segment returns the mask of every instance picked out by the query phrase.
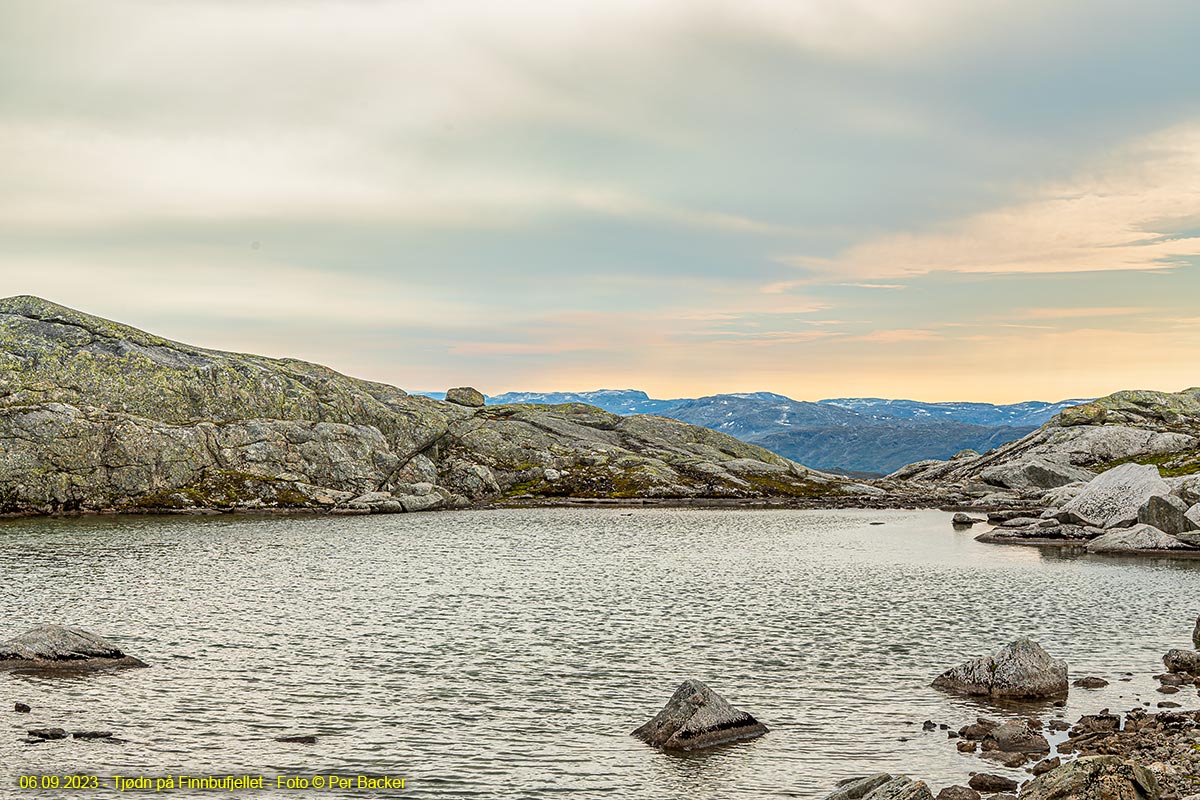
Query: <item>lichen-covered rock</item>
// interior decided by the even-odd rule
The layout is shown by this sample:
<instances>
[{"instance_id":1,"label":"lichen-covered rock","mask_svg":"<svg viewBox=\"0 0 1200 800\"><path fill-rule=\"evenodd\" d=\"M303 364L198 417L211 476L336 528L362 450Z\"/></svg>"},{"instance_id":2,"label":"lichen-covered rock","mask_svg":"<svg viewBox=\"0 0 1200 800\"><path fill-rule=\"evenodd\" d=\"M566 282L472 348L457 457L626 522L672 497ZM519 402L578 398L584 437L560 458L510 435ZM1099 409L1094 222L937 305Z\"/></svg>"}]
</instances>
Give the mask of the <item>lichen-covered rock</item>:
<instances>
[{"instance_id":1,"label":"lichen-covered rock","mask_svg":"<svg viewBox=\"0 0 1200 800\"><path fill-rule=\"evenodd\" d=\"M1030 729L1027 723L1021 720L1011 720L999 726L989 733L983 740L982 747L983 751L996 750L1008 753L1044 753L1049 752L1050 748L1048 741L1043 735Z\"/></svg>"},{"instance_id":2,"label":"lichen-covered rock","mask_svg":"<svg viewBox=\"0 0 1200 800\"><path fill-rule=\"evenodd\" d=\"M1173 495L1152 495L1138 510L1137 522L1150 525L1166 533L1174 535L1196 530L1200 527L1187 517L1189 506L1180 498Z\"/></svg>"},{"instance_id":3,"label":"lichen-covered rock","mask_svg":"<svg viewBox=\"0 0 1200 800\"><path fill-rule=\"evenodd\" d=\"M86 670L119 667L146 667L146 663L127 655L115 644L97 635L81 629L57 625L42 625L11 639L0 643L0 668L68 668L74 670Z\"/></svg>"},{"instance_id":4,"label":"lichen-covered rock","mask_svg":"<svg viewBox=\"0 0 1200 800\"><path fill-rule=\"evenodd\" d=\"M1065 695L1069 691L1066 662L1052 658L1038 643L1023 637L1007 645L995 654L970 661L947 671L934 680L933 685L944 690L972 696L988 696L994 698L1044 698Z\"/></svg>"},{"instance_id":5,"label":"lichen-covered rock","mask_svg":"<svg viewBox=\"0 0 1200 800\"><path fill-rule=\"evenodd\" d=\"M808 498L838 495L846 481L811 471L763 449L713 431L655 417L619 417L585 405L484 407L475 390L454 391L455 403L414 396L394 387L351 378L311 363L195 348L31 297L0 299L0 514L58 513L79 511L318 510L346 513L415 511L524 498ZM428 483L428 492L406 488Z\"/></svg>"},{"instance_id":6,"label":"lichen-covered rock","mask_svg":"<svg viewBox=\"0 0 1200 800\"><path fill-rule=\"evenodd\" d=\"M1111 756L1092 756L1069 762L1036 778L1021 789L1020 800L1158 800L1160 795L1158 783L1153 773L1146 767Z\"/></svg>"},{"instance_id":7,"label":"lichen-covered rock","mask_svg":"<svg viewBox=\"0 0 1200 800\"><path fill-rule=\"evenodd\" d=\"M473 387L457 387L447 390L445 397L446 401L452 403L463 406L474 408L482 408L485 404L485 398L483 394Z\"/></svg>"},{"instance_id":8,"label":"lichen-covered rock","mask_svg":"<svg viewBox=\"0 0 1200 800\"><path fill-rule=\"evenodd\" d=\"M1131 525L1137 521L1139 509L1152 497L1170 495L1170 487L1162 480L1156 467L1149 465L1125 464L1107 471L1092 480L1078 496L1062 507L1062 511L1073 513L1088 524L1109 528Z\"/></svg>"},{"instance_id":9,"label":"lichen-covered rock","mask_svg":"<svg viewBox=\"0 0 1200 800\"><path fill-rule=\"evenodd\" d=\"M1152 526L1143 523L1130 528L1120 528L1111 530L1089 542L1087 548L1089 553L1112 553L1151 551L1195 550L1191 545Z\"/></svg>"},{"instance_id":10,"label":"lichen-covered rock","mask_svg":"<svg viewBox=\"0 0 1200 800\"><path fill-rule=\"evenodd\" d=\"M892 780L894 776L887 773L879 773L874 775L847 779L839 782L836 789L825 797L824 800L860 800L869 793Z\"/></svg>"},{"instance_id":11,"label":"lichen-covered rock","mask_svg":"<svg viewBox=\"0 0 1200 800\"><path fill-rule=\"evenodd\" d=\"M736 708L702 682L688 679L674 693L664 708L651 720L633 731L632 735L649 744L666 749L683 750L695 750L735 741L756 738L768 732L767 728L750 714Z\"/></svg>"}]
</instances>

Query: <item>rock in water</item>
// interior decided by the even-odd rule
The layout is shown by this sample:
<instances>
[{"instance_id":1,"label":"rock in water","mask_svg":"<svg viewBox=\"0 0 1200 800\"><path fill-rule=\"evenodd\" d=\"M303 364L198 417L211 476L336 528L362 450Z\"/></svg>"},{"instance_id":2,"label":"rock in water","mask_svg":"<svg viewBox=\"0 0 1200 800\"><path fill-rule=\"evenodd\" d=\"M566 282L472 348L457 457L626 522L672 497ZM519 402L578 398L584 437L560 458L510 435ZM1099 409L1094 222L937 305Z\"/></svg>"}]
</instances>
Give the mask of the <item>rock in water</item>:
<instances>
[{"instance_id":1,"label":"rock in water","mask_svg":"<svg viewBox=\"0 0 1200 800\"><path fill-rule=\"evenodd\" d=\"M1037 643L1027 638L1021 638L1003 648L994 655L973 660L947 671L934 680L933 686L949 691L972 696L988 696L996 698L1039 698L1060 696L1068 693L1067 665L1064 661L1054 659Z\"/></svg>"},{"instance_id":2,"label":"rock in water","mask_svg":"<svg viewBox=\"0 0 1200 800\"><path fill-rule=\"evenodd\" d=\"M869 777L853 779L842 783L837 789L823 800L933 800L933 794L923 781L916 781L904 776L894 776L884 773Z\"/></svg>"},{"instance_id":3,"label":"rock in water","mask_svg":"<svg viewBox=\"0 0 1200 800\"><path fill-rule=\"evenodd\" d=\"M1047 739L1039 733L1032 731L1023 720L1011 720L993 730L983 741L983 751L998 750L1005 753L1048 753L1050 749Z\"/></svg>"},{"instance_id":4,"label":"rock in water","mask_svg":"<svg viewBox=\"0 0 1200 800\"><path fill-rule=\"evenodd\" d=\"M1130 528L1121 528L1110 531L1088 543L1087 547L1088 553L1110 553L1167 550L1186 550L1193 549L1191 545L1150 525L1140 524Z\"/></svg>"},{"instance_id":5,"label":"rock in water","mask_svg":"<svg viewBox=\"0 0 1200 800\"><path fill-rule=\"evenodd\" d=\"M978 523L985 522L985 519L969 516L968 514L961 512L954 513L952 520L952 524L955 526L971 526Z\"/></svg>"},{"instance_id":6,"label":"rock in water","mask_svg":"<svg viewBox=\"0 0 1200 800\"><path fill-rule=\"evenodd\" d=\"M1177 673L1185 673L1200 676L1200 651L1190 650L1173 649L1163 656L1163 663L1168 672Z\"/></svg>"},{"instance_id":7,"label":"rock in water","mask_svg":"<svg viewBox=\"0 0 1200 800\"><path fill-rule=\"evenodd\" d=\"M1200 616L1198 616L1192 637L1194 646L1198 649L1200 649Z\"/></svg>"},{"instance_id":8,"label":"rock in water","mask_svg":"<svg viewBox=\"0 0 1200 800\"><path fill-rule=\"evenodd\" d=\"M455 404L470 407L482 407L486 404L484 395L473 387L456 387L448 390L445 397L446 401Z\"/></svg>"},{"instance_id":9,"label":"rock in water","mask_svg":"<svg viewBox=\"0 0 1200 800\"><path fill-rule=\"evenodd\" d=\"M1089 482L1082 493L1062 507L1062 512L1071 512L1089 524L1105 528L1120 527L1137 522L1139 509L1153 496L1168 496L1172 489L1160 476L1156 466L1129 463L1110 469Z\"/></svg>"},{"instance_id":10,"label":"rock in water","mask_svg":"<svg viewBox=\"0 0 1200 800\"><path fill-rule=\"evenodd\" d=\"M676 690L664 708L650 721L633 731L632 735L651 745L665 749L694 750L739 740L758 738L769 730L751 715L734 707L699 680L687 680Z\"/></svg>"},{"instance_id":11,"label":"rock in water","mask_svg":"<svg viewBox=\"0 0 1200 800\"><path fill-rule=\"evenodd\" d=\"M1021 800L1158 800L1160 793L1155 776L1149 769L1132 763L1124 762L1114 756L1080 757L1036 778L1024 787L1020 794Z\"/></svg>"},{"instance_id":12,"label":"rock in water","mask_svg":"<svg viewBox=\"0 0 1200 800\"><path fill-rule=\"evenodd\" d=\"M1139 509L1137 518L1138 522L1150 525L1168 534L1175 535L1195 530L1199 527L1187 515L1190 507L1181 499L1171 495L1166 496L1156 495L1149 498Z\"/></svg>"},{"instance_id":13,"label":"rock in water","mask_svg":"<svg viewBox=\"0 0 1200 800\"><path fill-rule=\"evenodd\" d=\"M115 644L85 630L57 625L43 625L0 644L0 668L15 668L26 667L80 669L100 669L112 667L146 667L145 663L122 652Z\"/></svg>"}]
</instances>

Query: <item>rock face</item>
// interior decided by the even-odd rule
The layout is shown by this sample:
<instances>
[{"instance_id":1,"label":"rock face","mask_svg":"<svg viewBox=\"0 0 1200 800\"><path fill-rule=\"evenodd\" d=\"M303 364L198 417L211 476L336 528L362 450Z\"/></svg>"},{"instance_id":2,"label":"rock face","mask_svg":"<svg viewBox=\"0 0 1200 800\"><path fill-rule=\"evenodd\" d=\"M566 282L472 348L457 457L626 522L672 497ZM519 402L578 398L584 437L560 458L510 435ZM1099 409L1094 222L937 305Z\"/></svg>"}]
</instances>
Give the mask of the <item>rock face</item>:
<instances>
[{"instance_id":1,"label":"rock face","mask_svg":"<svg viewBox=\"0 0 1200 800\"><path fill-rule=\"evenodd\" d=\"M1154 527L1168 534L1175 535L1195 530L1199 527L1187 515L1190 507L1181 499L1172 495L1152 495L1138 510L1137 521Z\"/></svg>"},{"instance_id":2,"label":"rock face","mask_svg":"<svg viewBox=\"0 0 1200 800\"><path fill-rule=\"evenodd\" d=\"M1164 550L1190 550L1196 548L1150 525L1140 524L1130 528L1121 528L1112 530L1090 541L1087 546L1088 553L1113 553Z\"/></svg>"},{"instance_id":3,"label":"rock face","mask_svg":"<svg viewBox=\"0 0 1200 800\"><path fill-rule=\"evenodd\" d=\"M947 671L934 680L933 685L944 690L972 696L988 696L994 698L1041 698L1062 696L1068 693L1067 664L1063 661L1054 659L1038 644L1027 638L1022 638L1004 647L994 655L973 660Z\"/></svg>"},{"instance_id":4,"label":"rock face","mask_svg":"<svg viewBox=\"0 0 1200 800\"><path fill-rule=\"evenodd\" d=\"M84 630L56 625L45 625L33 629L19 636L0 643L0 668L65 668L75 670L102 669L116 667L146 667L145 663L124 653L113 643Z\"/></svg>"},{"instance_id":5,"label":"rock face","mask_svg":"<svg viewBox=\"0 0 1200 800\"><path fill-rule=\"evenodd\" d=\"M1081 757L1034 779L1020 791L1020 800L1158 800L1160 793L1156 778L1150 770L1130 762L1124 762L1115 756Z\"/></svg>"},{"instance_id":6,"label":"rock face","mask_svg":"<svg viewBox=\"0 0 1200 800\"><path fill-rule=\"evenodd\" d=\"M343 513L414 511L529 498L809 498L839 494L845 483L723 434L655 416L619 417L586 405L479 407L477 393L455 392L462 404L409 395L396 387L350 378L314 363L200 349L30 297L0 299L0 514L58 513L78 511L146 511L323 509Z\"/></svg>"},{"instance_id":7,"label":"rock face","mask_svg":"<svg viewBox=\"0 0 1200 800\"><path fill-rule=\"evenodd\" d=\"M687 680L676 690L664 708L650 721L633 731L632 735L653 746L678 750L695 750L740 740L758 738L769 730L751 715L734 707L699 680Z\"/></svg>"},{"instance_id":8,"label":"rock face","mask_svg":"<svg viewBox=\"0 0 1200 800\"><path fill-rule=\"evenodd\" d=\"M1139 510L1154 496L1168 496L1171 488L1161 479L1157 468L1151 465L1126 464L1111 469L1092 480L1078 496L1062 507L1062 511L1072 513L1088 524L1106 528L1127 526L1137 522Z\"/></svg>"},{"instance_id":9,"label":"rock face","mask_svg":"<svg viewBox=\"0 0 1200 800\"><path fill-rule=\"evenodd\" d=\"M980 479L984 472L1000 467L1019 472L1015 465L1041 459L1058 464L1089 468L1124 459L1153 459L1169 469L1200 472L1200 387L1177 393L1125 391L1065 410L1033 433L977 457L946 461L927 461L905 467L893 474L893 478L939 484L963 484Z\"/></svg>"},{"instance_id":10,"label":"rock face","mask_svg":"<svg viewBox=\"0 0 1200 800\"><path fill-rule=\"evenodd\" d=\"M485 398L483 394L472 387L459 387L449 389L446 393L445 398L447 402L468 407L481 408L485 405Z\"/></svg>"}]
</instances>

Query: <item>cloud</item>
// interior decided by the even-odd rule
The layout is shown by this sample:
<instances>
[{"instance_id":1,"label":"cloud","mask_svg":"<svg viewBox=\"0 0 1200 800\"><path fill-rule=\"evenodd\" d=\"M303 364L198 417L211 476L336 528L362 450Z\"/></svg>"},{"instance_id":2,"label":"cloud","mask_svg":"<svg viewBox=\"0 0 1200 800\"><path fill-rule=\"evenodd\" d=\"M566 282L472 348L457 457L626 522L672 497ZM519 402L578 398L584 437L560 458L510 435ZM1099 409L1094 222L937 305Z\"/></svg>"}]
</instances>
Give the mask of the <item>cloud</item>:
<instances>
[{"instance_id":1,"label":"cloud","mask_svg":"<svg viewBox=\"0 0 1200 800\"><path fill-rule=\"evenodd\" d=\"M932 232L892 235L855 245L835 259L793 258L793 265L836 278L882 279L914 276L936 272L1032 274L1170 269L1190 266L1190 258L1200 255L1200 236L1172 232L1194 227L1200 216L1200 124L1176 127L1139 140L1105 157L1090 171L1069 182L1040 187L1025 201L949 223Z\"/></svg>"}]
</instances>

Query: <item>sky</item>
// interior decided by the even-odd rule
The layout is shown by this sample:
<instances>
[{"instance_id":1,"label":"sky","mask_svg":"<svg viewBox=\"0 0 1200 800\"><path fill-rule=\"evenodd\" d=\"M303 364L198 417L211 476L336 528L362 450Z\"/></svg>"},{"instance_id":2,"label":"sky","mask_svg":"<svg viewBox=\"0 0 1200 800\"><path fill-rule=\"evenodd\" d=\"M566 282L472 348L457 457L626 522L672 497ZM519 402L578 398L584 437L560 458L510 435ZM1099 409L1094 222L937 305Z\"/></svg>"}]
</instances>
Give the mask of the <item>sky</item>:
<instances>
[{"instance_id":1,"label":"sky","mask_svg":"<svg viewBox=\"0 0 1200 800\"><path fill-rule=\"evenodd\" d=\"M1186 0L604 0L201 0L0 0L0 295L32 294L200 346L302 358L416 391L471 384L486 392L640 388L659 398L769 390L801 399L854 396L1007 402L1098 396L1129 387L1176 391L1200 384L1200 7Z\"/></svg>"}]
</instances>

